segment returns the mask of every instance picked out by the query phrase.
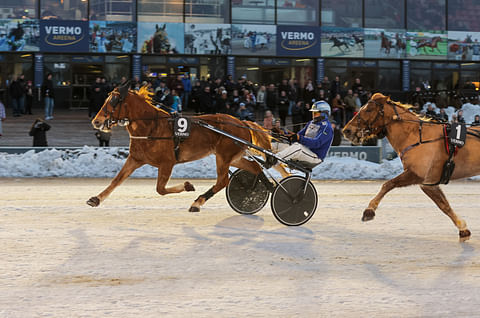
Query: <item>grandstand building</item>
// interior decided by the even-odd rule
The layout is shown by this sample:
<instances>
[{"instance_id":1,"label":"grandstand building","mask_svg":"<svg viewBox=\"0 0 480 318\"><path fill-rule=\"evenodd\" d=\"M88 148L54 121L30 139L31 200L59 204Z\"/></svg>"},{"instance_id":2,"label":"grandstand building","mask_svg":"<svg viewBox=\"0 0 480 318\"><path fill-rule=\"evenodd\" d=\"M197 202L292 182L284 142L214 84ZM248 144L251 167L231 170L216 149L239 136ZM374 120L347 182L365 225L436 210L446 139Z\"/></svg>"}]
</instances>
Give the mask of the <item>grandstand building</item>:
<instances>
[{"instance_id":1,"label":"grandstand building","mask_svg":"<svg viewBox=\"0 0 480 318\"><path fill-rule=\"evenodd\" d=\"M109 81L117 81L123 76L146 78L160 75L189 73L193 78L221 77L230 73L236 78L245 75L255 83L277 83L284 78L297 78L302 86L309 78L320 83L327 75L331 81L338 74L342 82L353 83L353 79L359 77L366 89L380 88L385 93L397 96L416 89L449 90L460 88L467 82L478 83L480 75L480 21L477 17L480 7L479 0L162 0L1 0L0 8L0 94L4 93L10 76L23 73L39 87L45 75L52 72L58 89L58 105L69 107L82 107L87 103L87 89L96 75L105 75Z\"/></svg>"}]
</instances>

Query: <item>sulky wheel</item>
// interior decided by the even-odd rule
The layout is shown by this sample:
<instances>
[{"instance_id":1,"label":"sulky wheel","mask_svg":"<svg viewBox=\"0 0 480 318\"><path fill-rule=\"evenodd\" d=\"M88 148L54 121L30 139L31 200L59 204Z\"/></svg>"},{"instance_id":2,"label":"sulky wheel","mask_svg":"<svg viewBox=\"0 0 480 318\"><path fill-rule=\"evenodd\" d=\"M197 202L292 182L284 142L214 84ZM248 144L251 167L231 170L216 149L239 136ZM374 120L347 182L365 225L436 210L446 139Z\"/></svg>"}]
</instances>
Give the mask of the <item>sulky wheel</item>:
<instances>
[{"instance_id":1,"label":"sulky wheel","mask_svg":"<svg viewBox=\"0 0 480 318\"><path fill-rule=\"evenodd\" d=\"M245 170L238 169L231 175L229 183L226 189L226 194L227 200L232 209L241 214L254 214L264 207L268 200L270 193L265 184L261 181L259 177Z\"/></svg>"},{"instance_id":2,"label":"sulky wheel","mask_svg":"<svg viewBox=\"0 0 480 318\"><path fill-rule=\"evenodd\" d=\"M279 183L272 194L271 203L271 209L276 219L283 224L289 226L296 226L304 224L312 217L316 210L318 198L316 190L312 183L310 181L307 183L305 195L304 192L306 178L294 175L283 179Z\"/></svg>"}]
</instances>

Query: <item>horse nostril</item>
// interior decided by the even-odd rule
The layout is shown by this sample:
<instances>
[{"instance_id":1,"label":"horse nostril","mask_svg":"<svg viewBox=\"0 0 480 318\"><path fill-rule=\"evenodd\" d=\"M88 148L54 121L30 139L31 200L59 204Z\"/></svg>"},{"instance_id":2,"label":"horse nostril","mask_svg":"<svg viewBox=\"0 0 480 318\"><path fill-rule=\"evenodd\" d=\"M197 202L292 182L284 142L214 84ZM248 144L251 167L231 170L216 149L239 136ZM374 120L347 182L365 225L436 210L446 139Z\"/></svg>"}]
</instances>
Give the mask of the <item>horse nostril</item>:
<instances>
[{"instance_id":1,"label":"horse nostril","mask_svg":"<svg viewBox=\"0 0 480 318\"><path fill-rule=\"evenodd\" d=\"M351 131L350 129L344 129L343 132L345 135L350 135Z\"/></svg>"},{"instance_id":2,"label":"horse nostril","mask_svg":"<svg viewBox=\"0 0 480 318\"><path fill-rule=\"evenodd\" d=\"M99 125L100 127L100 121L99 120L95 120L94 123L94 125L98 127Z\"/></svg>"}]
</instances>

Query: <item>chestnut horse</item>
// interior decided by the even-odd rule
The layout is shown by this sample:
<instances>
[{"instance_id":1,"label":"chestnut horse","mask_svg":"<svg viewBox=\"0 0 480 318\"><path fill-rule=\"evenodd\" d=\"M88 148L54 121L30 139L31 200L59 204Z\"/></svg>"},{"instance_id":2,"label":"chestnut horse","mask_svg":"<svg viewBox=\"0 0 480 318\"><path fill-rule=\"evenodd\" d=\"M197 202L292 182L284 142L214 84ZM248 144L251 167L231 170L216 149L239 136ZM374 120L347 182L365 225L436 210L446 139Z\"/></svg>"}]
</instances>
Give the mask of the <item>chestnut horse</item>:
<instances>
[{"instance_id":1,"label":"chestnut horse","mask_svg":"<svg viewBox=\"0 0 480 318\"><path fill-rule=\"evenodd\" d=\"M384 183L380 191L370 202L363 214L362 221L368 221L373 219L377 208L382 198L390 191L395 188L418 184L424 193L433 200L438 207L451 219L459 231L460 240L466 240L470 238L471 233L468 229L465 221L454 212L438 184L442 174L443 167L449 156L445 150L443 124L421 118L410 110L410 106L391 101L389 97L376 93L359 111L354 117L344 128L343 135L357 145L367 139L376 136L380 138L386 137L401 158L404 170L400 175ZM460 179L480 174L480 140L479 136L480 130L469 128L464 148L460 148L454 158L456 167L450 179Z\"/></svg>"},{"instance_id":2,"label":"chestnut horse","mask_svg":"<svg viewBox=\"0 0 480 318\"><path fill-rule=\"evenodd\" d=\"M229 181L229 167L234 166L248 171L267 181L259 164L244 158L246 147L230 138L195 124L195 122L202 121L237 137L255 144L265 149L271 149L270 136L263 128L253 122L244 122L234 117L223 114L194 116L190 118L192 123L189 137L179 143L178 152L174 150L175 146L171 116L168 112L153 106L150 96L146 88L142 87L138 93L128 89L128 82L111 92L101 109L92 121L94 128L104 130L110 130L112 126L119 124L126 123L126 128L130 136L130 147L129 154L123 167L107 188L96 196L89 199L86 204L95 207L104 201L109 194L139 167L148 164L158 168L158 173L156 190L161 195L186 191L194 191L193 185L188 182L169 187L165 187L175 164L197 160L212 154L216 155L217 180L215 185L205 193L199 196L190 207L189 212L199 212L200 208L208 199L227 185Z\"/></svg>"}]
</instances>

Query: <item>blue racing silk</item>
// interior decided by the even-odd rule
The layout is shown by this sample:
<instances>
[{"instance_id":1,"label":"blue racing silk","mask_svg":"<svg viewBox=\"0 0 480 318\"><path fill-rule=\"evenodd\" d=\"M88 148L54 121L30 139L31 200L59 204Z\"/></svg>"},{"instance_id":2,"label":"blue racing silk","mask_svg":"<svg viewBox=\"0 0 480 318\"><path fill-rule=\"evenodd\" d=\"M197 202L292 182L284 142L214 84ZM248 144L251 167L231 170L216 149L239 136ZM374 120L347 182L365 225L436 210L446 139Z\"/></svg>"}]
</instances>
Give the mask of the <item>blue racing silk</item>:
<instances>
[{"instance_id":1,"label":"blue racing silk","mask_svg":"<svg viewBox=\"0 0 480 318\"><path fill-rule=\"evenodd\" d=\"M324 160L331 145L333 140L333 129L327 118L322 120L312 120L298 133L299 137L299 143L305 146L317 155L320 159Z\"/></svg>"}]
</instances>

